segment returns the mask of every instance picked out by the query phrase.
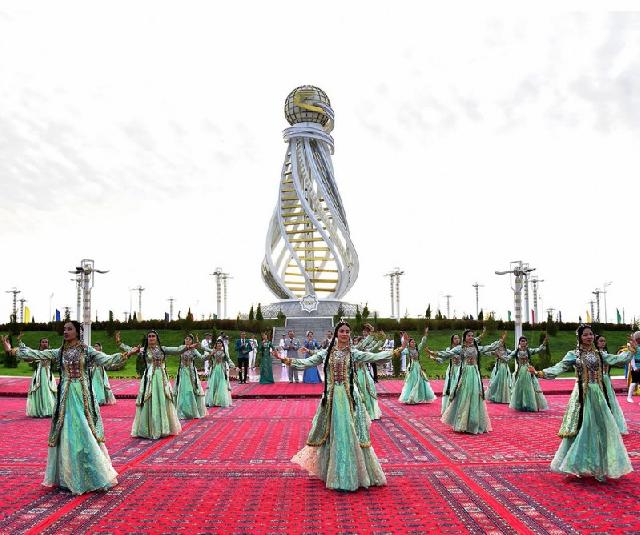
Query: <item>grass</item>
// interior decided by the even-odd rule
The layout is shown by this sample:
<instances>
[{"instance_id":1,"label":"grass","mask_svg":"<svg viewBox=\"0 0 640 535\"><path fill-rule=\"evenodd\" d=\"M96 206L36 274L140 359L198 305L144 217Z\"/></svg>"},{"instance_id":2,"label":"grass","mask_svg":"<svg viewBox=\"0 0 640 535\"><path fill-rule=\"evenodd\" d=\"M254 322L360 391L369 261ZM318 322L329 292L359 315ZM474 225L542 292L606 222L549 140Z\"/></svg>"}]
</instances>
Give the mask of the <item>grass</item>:
<instances>
[{"instance_id":1,"label":"grass","mask_svg":"<svg viewBox=\"0 0 640 535\"><path fill-rule=\"evenodd\" d=\"M550 337L551 362L555 363L562 359L567 351L575 348L575 333L568 331L560 331L554 336ZM22 340L28 347L37 348L41 338L48 337L51 348L58 348L62 343L62 337L53 331L26 331ZM429 333L428 348L435 350L443 350L449 345L451 335L460 333L448 330L434 330ZM430 378L443 378L447 364L440 364L422 355L421 362L424 370ZM101 343L106 353L116 353L118 349L113 338L104 331L92 331L92 341ZM177 346L182 344L184 333L176 330L158 330L161 342L164 346ZM33 370L29 364L19 361L17 368L7 368L3 359L0 365L0 375L19 376L30 376ZM627 341L627 333L620 331L604 331L610 351L614 352ZM114 371L108 374L112 377L136 378L135 357L131 357L122 370ZM122 342L132 346L140 343L147 332L143 330L122 331ZM167 372L172 378L177 373L178 356L167 356ZM232 360L236 361L235 341L239 336L239 331L226 331L230 338L230 352ZM537 347L541 331L528 331L523 334L528 337L531 347ZM493 357L484 357L481 362L483 375L488 375L493 364ZM485 335L482 343L489 344L499 337L499 332ZM506 342L507 347L514 347L514 333L509 331ZM422 333L410 332L409 335L420 341ZM538 367L538 356L533 356L534 366ZM196 332L199 336L203 339L203 332ZM573 376L571 372L564 376Z\"/></svg>"}]
</instances>

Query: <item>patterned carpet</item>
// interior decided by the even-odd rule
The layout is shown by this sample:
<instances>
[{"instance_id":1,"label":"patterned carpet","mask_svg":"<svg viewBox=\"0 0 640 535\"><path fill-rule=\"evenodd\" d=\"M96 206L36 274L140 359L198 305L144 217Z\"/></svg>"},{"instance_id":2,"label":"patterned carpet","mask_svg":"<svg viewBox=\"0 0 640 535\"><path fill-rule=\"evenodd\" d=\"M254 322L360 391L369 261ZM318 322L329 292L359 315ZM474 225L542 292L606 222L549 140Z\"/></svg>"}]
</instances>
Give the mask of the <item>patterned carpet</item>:
<instances>
[{"instance_id":1,"label":"patterned carpet","mask_svg":"<svg viewBox=\"0 0 640 535\"><path fill-rule=\"evenodd\" d=\"M327 490L322 482L308 475L288 460L304 443L318 399L236 399L230 408L212 408L205 419L186 422L182 434L155 442L129 437L135 406L133 400L123 399L102 409L108 447L121 483L109 492L75 496L40 486L46 458L46 437L50 421L24 417L24 398L0 397L0 533L270 533L531 533L548 534L581 533L640 533L640 519L637 514L638 471L616 481L599 484L589 479L569 478L549 472L548 465L560 441L556 435L568 395L548 396L550 410L536 414L519 414L501 405L489 405L494 432L478 436L455 434L439 421L440 400L428 405L406 406L389 397L379 399L384 418L372 424L372 442L389 481L386 487L343 493ZM621 399L631 432L624 439L636 470L640 469L640 404L629 405Z\"/></svg>"},{"instance_id":2,"label":"patterned carpet","mask_svg":"<svg viewBox=\"0 0 640 535\"><path fill-rule=\"evenodd\" d=\"M259 384L259 377L251 370L250 375L250 382L246 384L239 384L235 381L231 381L232 391L232 396L239 399L300 398L316 398L321 396L323 391L323 384L289 383L287 380L265 385ZM0 396L9 397L26 397L30 377L14 377L0 376ZM140 383L138 379L110 379L110 383L115 396L119 399L136 399ZM570 394L574 384L574 379L558 379L556 380L541 380L540 383L544 392L549 395L564 394ZM376 386L379 397L398 397L405 381L396 379L381 379ZM626 380L622 378L614 378L613 383L617 392L626 392ZM444 381L435 379L430 381L432 388L439 397L442 393ZM206 379L203 379L203 385L206 389ZM485 386L489 385L488 380L484 380Z\"/></svg>"}]
</instances>

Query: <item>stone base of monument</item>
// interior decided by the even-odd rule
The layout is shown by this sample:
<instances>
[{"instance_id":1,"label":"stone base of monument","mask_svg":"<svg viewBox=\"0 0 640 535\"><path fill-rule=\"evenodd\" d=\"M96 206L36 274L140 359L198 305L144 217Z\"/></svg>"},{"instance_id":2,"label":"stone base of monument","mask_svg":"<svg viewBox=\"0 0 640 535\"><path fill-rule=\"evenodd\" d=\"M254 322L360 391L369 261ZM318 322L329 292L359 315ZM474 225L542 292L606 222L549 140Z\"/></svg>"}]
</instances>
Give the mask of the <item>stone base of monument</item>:
<instances>
[{"instance_id":1,"label":"stone base of monument","mask_svg":"<svg viewBox=\"0 0 640 535\"><path fill-rule=\"evenodd\" d=\"M286 316L285 327L273 327L273 343L277 348L283 336L286 336L289 330L294 331L295 337L302 343L308 331L312 331L316 340L320 343L324 340L327 331L333 331L334 327L333 317L337 314L341 305L345 317L353 317L356 313L356 305L335 300L310 299L306 301L294 299L288 300L282 300L262 308L265 317L276 317L280 312ZM274 358L274 364L281 364L278 360ZM278 381L276 372L273 377ZM299 376L302 377L302 371ZM274 371L278 368L274 367Z\"/></svg>"}]
</instances>

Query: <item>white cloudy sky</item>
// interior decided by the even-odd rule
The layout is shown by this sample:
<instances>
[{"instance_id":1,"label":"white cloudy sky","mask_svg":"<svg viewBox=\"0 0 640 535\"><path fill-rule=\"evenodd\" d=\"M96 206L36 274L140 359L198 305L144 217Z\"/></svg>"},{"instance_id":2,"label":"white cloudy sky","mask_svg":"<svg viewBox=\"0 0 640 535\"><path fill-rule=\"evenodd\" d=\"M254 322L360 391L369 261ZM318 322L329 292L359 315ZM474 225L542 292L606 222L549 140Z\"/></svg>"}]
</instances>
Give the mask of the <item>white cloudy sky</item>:
<instances>
[{"instance_id":1,"label":"white cloudy sky","mask_svg":"<svg viewBox=\"0 0 640 535\"><path fill-rule=\"evenodd\" d=\"M258 275L268 221L275 204L283 155L283 100L292 88L309 82L326 90L336 113L334 166L361 267L359 280L345 299L389 314L388 284L383 275L395 265L404 269L401 311L422 315L427 305L444 308L447 293L457 314L475 313L473 282L481 282L480 306L504 316L513 303L507 279L493 274L518 258L538 267L543 307L561 309L566 320L584 316L593 290L609 280L609 319L624 307L627 318L640 315L637 281L638 147L640 128L640 13L562 13L548 9L526 15L494 9L484 13L456 4L449 13L425 9L420 2L345 3L237 2L14 2L0 2L0 230L5 253L0 271L1 289L20 288L37 320L47 317L51 292L54 307L75 306L75 289L66 272L82 258L95 258L97 267L111 270L97 281L94 296L99 316L130 310L130 287L144 285L143 315L159 317L168 309L167 298L176 297L176 308L207 315L216 308L212 269L219 265L234 276L229 285L229 316L273 299ZM8 320L10 295L1 293L1 319Z\"/></svg>"}]
</instances>

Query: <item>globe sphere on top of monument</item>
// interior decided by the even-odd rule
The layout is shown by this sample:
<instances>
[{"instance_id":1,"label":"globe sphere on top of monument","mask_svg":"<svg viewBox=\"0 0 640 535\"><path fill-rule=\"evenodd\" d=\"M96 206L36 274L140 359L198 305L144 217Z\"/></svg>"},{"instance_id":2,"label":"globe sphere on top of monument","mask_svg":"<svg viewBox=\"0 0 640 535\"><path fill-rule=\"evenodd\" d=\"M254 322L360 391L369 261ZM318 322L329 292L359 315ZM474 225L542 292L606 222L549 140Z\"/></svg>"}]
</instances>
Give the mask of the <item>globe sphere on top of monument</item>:
<instances>
[{"instance_id":1,"label":"globe sphere on top of monument","mask_svg":"<svg viewBox=\"0 0 640 535\"><path fill-rule=\"evenodd\" d=\"M293 125L297 123L308 122L318 123L325 126L329 118L326 114L319 110L317 111L312 108L318 108L312 104L315 102L322 102L330 107L330 101L326 93L320 88L310 85L304 85L296 88L290 92L286 99L284 108L285 116L289 124Z\"/></svg>"}]
</instances>

